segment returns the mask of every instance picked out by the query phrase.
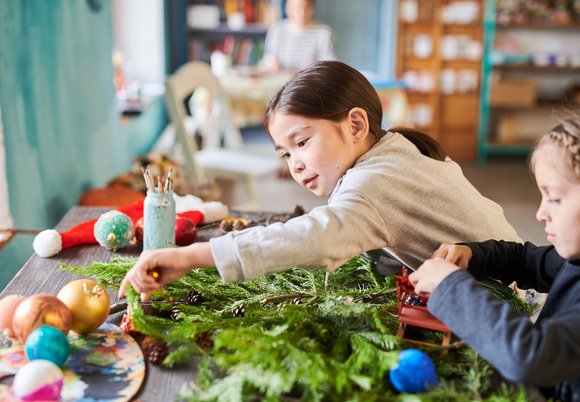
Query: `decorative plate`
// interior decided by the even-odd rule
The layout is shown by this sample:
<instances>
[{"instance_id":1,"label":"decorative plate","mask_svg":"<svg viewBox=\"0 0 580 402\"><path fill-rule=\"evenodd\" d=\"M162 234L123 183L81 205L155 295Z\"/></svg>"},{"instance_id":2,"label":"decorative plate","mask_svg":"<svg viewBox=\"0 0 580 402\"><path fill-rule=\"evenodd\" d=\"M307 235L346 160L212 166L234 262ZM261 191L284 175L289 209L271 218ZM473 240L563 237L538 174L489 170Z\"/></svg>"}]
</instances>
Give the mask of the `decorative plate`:
<instances>
[{"instance_id":1,"label":"decorative plate","mask_svg":"<svg viewBox=\"0 0 580 402\"><path fill-rule=\"evenodd\" d=\"M143 355L140 348L134 339L112 323L105 323L97 331L82 336L71 331L68 336L71 347L71 353L63 368L65 379L60 401L65 402L71 401L94 402L120 402L129 401L138 391L145 377L145 364ZM28 362L24 352L22 343L14 338L8 338L0 347L0 377L5 377L13 374ZM0 384L0 401L19 401L11 394L11 385L5 384Z\"/></svg>"}]
</instances>

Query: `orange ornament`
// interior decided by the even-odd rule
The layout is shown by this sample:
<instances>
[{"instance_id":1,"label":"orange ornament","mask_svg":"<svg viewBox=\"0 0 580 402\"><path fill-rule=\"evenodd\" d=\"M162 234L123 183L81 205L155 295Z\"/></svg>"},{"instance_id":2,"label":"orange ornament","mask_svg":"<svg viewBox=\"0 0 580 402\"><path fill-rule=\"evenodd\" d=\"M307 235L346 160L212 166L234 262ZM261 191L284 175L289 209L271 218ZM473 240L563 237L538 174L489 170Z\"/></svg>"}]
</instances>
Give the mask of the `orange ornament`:
<instances>
[{"instance_id":1,"label":"orange ornament","mask_svg":"<svg viewBox=\"0 0 580 402\"><path fill-rule=\"evenodd\" d=\"M71 327L72 317L71 313L65 304L54 295L44 294L36 294L28 297L19 304L14 313L12 327L15 335L24 343L29 334L34 330L42 325L49 325L61 330L66 336Z\"/></svg>"}]
</instances>

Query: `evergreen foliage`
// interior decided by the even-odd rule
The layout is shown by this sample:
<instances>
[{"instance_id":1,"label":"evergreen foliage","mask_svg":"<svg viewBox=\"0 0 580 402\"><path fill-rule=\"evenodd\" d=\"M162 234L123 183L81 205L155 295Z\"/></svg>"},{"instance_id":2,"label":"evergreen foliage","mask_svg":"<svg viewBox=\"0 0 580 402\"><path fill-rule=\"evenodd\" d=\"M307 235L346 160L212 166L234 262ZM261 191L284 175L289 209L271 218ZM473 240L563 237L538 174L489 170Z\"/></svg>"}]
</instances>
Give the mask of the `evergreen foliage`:
<instances>
[{"instance_id":1,"label":"evergreen foliage","mask_svg":"<svg viewBox=\"0 0 580 402\"><path fill-rule=\"evenodd\" d=\"M325 273L321 270L294 269L285 273L264 276L242 283L224 284L215 269L197 269L152 296L153 307L159 314L145 314L133 289L128 289L127 296L136 330L144 334L162 338L169 344L171 352L163 362L164 366L171 367L197 358L198 374L194 380L183 387L179 397L191 401L337 401L504 401L525 400L525 394L521 388L503 382L491 367L472 350L459 342L442 354L443 347L417 346L394 336L398 325L394 277L378 275L370 261L360 255L352 259L331 275L325 289ZM436 366L441 386L419 396L398 394L389 383L388 369L397 362L399 352L410 348L421 348L431 357ZM91 277L110 289L117 289L125 274L135 263L135 258L115 257L107 263L94 264L88 267L63 266L62 268L85 277ZM531 312L531 308L513 294L490 290L497 296L505 299L520 311ZM441 333L417 330L418 336L431 342L441 342ZM187 303L187 297L193 290L203 296L201 303L193 305ZM172 320L169 313L175 304L179 302L179 321ZM243 305L245 314L234 318L233 310Z\"/></svg>"}]
</instances>

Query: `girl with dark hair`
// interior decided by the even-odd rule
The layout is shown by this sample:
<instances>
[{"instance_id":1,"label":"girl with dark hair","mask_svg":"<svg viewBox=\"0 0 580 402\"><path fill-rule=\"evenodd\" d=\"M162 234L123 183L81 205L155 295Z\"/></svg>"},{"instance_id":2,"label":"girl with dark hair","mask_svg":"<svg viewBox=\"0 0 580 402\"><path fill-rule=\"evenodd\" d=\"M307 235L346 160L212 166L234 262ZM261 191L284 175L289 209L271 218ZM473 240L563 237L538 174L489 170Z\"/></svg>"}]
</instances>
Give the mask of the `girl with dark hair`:
<instances>
[{"instance_id":1,"label":"girl with dark hair","mask_svg":"<svg viewBox=\"0 0 580 402\"><path fill-rule=\"evenodd\" d=\"M530 243L524 244L491 240L480 243L468 243L460 245L444 244L415 272L409 278L417 291L430 294L428 309L448 325L454 333L471 345L476 352L497 368L506 379L528 386L541 387L542 394L550 400L569 401L580 401L580 118L567 118L541 138L531 158L531 164L542 199L536 215L537 220L544 223L550 246L537 247ZM475 281L488 277L496 278L507 284L516 281L521 288L532 288L542 292L549 292L544 306L534 324L525 315L516 312L507 304L495 298Z\"/></svg>"},{"instance_id":2,"label":"girl with dark hair","mask_svg":"<svg viewBox=\"0 0 580 402\"><path fill-rule=\"evenodd\" d=\"M121 288L121 295L126 284L130 284L146 298L151 292L189 272L192 268L215 266L224 281L240 281L296 267L318 267L332 272L355 255L388 246L423 259L428 258L435 247L442 242L453 242L465 239L476 241L492 238L519 241L519 237L506 220L500 206L483 196L468 182L455 162L446 159L440 146L428 136L413 130L385 131L381 129L382 109L378 95L368 80L354 68L338 61L322 61L302 70L280 89L268 105L266 127L280 155L287 162L292 178L318 196L329 196L328 205L315 208L308 213L283 223L254 227L232 232L204 243L195 243L188 247L145 251L125 278ZM146 273L153 269L161 270L161 281L157 282Z\"/></svg>"}]
</instances>

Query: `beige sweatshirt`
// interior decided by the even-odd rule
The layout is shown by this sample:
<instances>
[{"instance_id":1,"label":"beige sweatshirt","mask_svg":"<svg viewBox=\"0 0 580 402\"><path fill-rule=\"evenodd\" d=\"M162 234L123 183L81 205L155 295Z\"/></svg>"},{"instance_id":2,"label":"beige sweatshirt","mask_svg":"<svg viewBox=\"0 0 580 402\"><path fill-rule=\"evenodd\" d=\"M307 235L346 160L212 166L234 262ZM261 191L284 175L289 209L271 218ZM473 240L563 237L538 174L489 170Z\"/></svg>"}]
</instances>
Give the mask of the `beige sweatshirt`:
<instances>
[{"instance_id":1,"label":"beige sweatshirt","mask_svg":"<svg viewBox=\"0 0 580 402\"><path fill-rule=\"evenodd\" d=\"M212 253L222 279L227 282L247 280L261 275L283 271L298 266L305 268L320 267L332 272L351 258L363 252L387 246L421 258L428 258L441 243L470 242L497 239L521 242L519 236L507 221L500 206L481 195L464 176L459 166L454 161L438 161L422 155L414 145L398 133L387 133L347 171L332 193L326 206L316 207L307 214L292 219L287 222L235 231L210 240Z\"/></svg>"}]
</instances>

